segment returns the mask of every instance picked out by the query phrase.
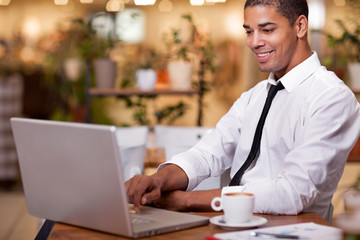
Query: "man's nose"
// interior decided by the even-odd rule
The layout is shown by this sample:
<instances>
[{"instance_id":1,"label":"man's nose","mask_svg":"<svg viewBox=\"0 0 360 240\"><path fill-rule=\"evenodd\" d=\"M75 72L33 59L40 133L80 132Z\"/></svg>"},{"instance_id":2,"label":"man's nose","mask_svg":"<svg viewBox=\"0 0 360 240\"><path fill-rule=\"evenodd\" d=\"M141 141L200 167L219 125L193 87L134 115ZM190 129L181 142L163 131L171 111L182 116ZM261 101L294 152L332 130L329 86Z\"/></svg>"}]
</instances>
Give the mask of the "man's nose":
<instances>
[{"instance_id":1,"label":"man's nose","mask_svg":"<svg viewBox=\"0 0 360 240\"><path fill-rule=\"evenodd\" d=\"M249 40L249 44L251 48L256 48L254 49L261 47L265 45L265 42L261 35L255 32L254 32L250 38Z\"/></svg>"}]
</instances>

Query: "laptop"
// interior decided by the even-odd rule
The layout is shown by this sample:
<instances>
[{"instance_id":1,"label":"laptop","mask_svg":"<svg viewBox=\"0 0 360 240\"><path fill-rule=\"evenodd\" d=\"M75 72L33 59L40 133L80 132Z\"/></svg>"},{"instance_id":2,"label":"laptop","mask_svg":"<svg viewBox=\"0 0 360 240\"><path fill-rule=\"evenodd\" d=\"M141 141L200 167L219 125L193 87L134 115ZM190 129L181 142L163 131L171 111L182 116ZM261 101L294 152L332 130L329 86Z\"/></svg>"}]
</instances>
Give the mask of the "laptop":
<instances>
[{"instance_id":1,"label":"laptop","mask_svg":"<svg viewBox=\"0 0 360 240\"><path fill-rule=\"evenodd\" d=\"M153 235L208 224L208 217L142 206L139 214L132 212L132 205L128 203L121 162L116 135L116 127L112 126L91 124L17 118L12 118L11 123L18 155L25 196L29 214L42 218L127 237L135 238Z\"/></svg>"}]
</instances>

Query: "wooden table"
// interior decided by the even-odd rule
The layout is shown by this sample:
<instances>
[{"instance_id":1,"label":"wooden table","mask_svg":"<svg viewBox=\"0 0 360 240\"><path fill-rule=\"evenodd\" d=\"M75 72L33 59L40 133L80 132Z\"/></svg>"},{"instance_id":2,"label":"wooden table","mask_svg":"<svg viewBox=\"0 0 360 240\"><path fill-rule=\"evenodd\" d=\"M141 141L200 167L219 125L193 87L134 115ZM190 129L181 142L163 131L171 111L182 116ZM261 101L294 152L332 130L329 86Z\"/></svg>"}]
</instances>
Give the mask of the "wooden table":
<instances>
[{"instance_id":1,"label":"wooden table","mask_svg":"<svg viewBox=\"0 0 360 240\"><path fill-rule=\"evenodd\" d=\"M100 239L104 240L121 239L129 239L118 236L87 229L69 225L60 223L55 223L50 232L48 239L53 240L59 239L60 240L70 239L89 240L87 239L95 240ZM209 223L208 225L173 232L154 236L140 239L154 239L158 240L179 239L197 239L203 239L207 236L210 236L216 233L228 232L220 228ZM297 215L261 215L257 214L255 215L264 217L269 221L260 227L266 227L283 225L307 222L313 222L324 225L330 226L329 222L328 222L316 213L304 213ZM165 161L165 154L164 149L148 149L147 152L145 162L145 167L150 168L155 168L160 164ZM215 212L201 213L199 212L195 214L211 217L222 214L223 213Z\"/></svg>"},{"instance_id":2,"label":"wooden table","mask_svg":"<svg viewBox=\"0 0 360 240\"><path fill-rule=\"evenodd\" d=\"M127 239L122 237L77 227L59 223L55 223L49 236L48 239L53 240L57 239L60 240L70 239L87 240L89 239L94 240L100 239L104 240ZM229 231L223 230L209 223L208 225L192 228L174 232L158 235L150 237L142 238L141 239L166 240L187 239L185 240L197 239L195 240L203 239L207 236L210 236L216 233L227 232ZM264 217L269 221L264 225L260 227L266 227L283 225L307 222L314 222L319 224L326 225L330 226L330 224L319 215L315 213L301 213L303 214L287 216L283 215L256 215ZM197 214L212 217L222 213L195 213Z\"/></svg>"}]
</instances>

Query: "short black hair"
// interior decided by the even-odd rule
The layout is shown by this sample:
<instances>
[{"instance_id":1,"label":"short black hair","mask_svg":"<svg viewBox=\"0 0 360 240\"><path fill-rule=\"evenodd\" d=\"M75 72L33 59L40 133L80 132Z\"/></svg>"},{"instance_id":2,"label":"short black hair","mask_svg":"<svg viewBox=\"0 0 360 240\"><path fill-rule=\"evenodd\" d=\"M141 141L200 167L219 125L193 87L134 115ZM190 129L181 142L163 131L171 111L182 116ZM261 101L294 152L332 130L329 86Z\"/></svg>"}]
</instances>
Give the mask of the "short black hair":
<instances>
[{"instance_id":1,"label":"short black hair","mask_svg":"<svg viewBox=\"0 0 360 240\"><path fill-rule=\"evenodd\" d=\"M293 25L299 16L304 15L307 19L308 17L308 11L309 13L308 5L306 0L246 0L246 2L244 8L245 9L248 7L252 7L260 5L267 6L271 6L275 8L279 14L287 18L291 26L292 25Z\"/></svg>"}]
</instances>

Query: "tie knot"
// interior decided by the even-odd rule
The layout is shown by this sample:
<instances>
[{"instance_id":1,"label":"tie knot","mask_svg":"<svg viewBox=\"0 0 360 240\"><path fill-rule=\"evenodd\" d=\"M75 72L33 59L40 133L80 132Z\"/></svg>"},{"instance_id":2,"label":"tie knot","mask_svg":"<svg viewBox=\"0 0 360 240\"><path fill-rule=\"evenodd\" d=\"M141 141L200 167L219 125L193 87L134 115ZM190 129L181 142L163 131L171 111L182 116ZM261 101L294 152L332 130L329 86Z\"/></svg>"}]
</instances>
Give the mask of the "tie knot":
<instances>
[{"instance_id":1,"label":"tie knot","mask_svg":"<svg viewBox=\"0 0 360 240\"><path fill-rule=\"evenodd\" d=\"M268 96L269 98L273 98L276 95L277 91L284 89L284 87L282 83L280 81L279 84L275 85L271 85L270 90L269 88Z\"/></svg>"},{"instance_id":2,"label":"tie knot","mask_svg":"<svg viewBox=\"0 0 360 240\"><path fill-rule=\"evenodd\" d=\"M282 83L280 82L276 85L271 85L271 89L272 88L276 91L278 91L284 89L284 87Z\"/></svg>"},{"instance_id":3,"label":"tie knot","mask_svg":"<svg viewBox=\"0 0 360 240\"><path fill-rule=\"evenodd\" d=\"M277 91L284 89L284 87L282 83L280 81L276 86Z\"/></svg>"}]
</instances>

